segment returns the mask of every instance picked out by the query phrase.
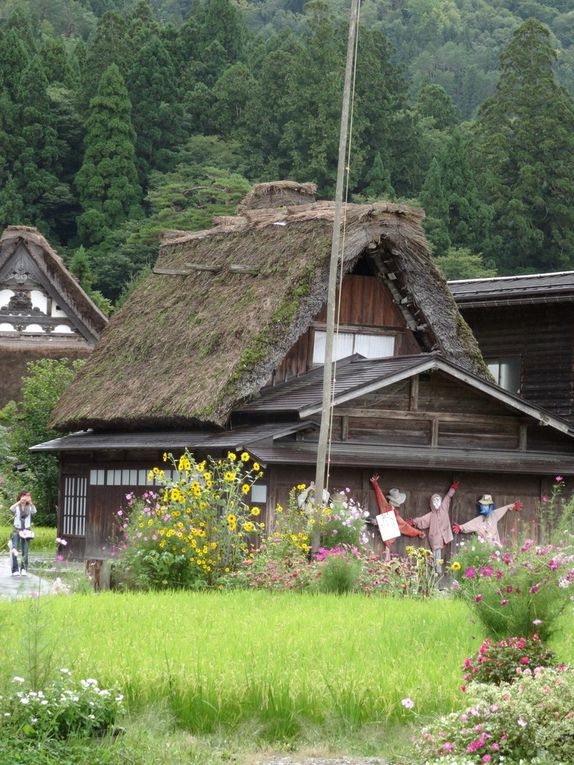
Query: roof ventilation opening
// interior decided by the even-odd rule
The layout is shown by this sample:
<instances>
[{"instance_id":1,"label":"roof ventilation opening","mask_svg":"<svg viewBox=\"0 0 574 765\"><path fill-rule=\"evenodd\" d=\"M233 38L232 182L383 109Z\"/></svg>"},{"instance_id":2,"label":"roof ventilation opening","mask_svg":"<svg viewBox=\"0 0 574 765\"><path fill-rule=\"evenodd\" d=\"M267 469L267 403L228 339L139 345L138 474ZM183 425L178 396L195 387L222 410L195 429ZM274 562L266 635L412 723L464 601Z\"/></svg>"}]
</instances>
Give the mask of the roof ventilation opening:
<instances>
[{"instance_id":1,"label":"roof ventilation opening","mask_svg":"<svg viewBox=\"0 0 574 765\"><path fill-rule=\"evenodd\" d=\"M362 255L358 260L352 269L351 273L354 275L363 276L376 276L377 274L373 258L365 255Z\"/></svg>"},{"instance_id":2,"label":"roof ventilation opening","mask_svg":"<svg viewBox=\"0 0 574 765\"><path fill-rule=\"evenodd\" d=\"M237 213L241 214L247 210L297 206L310 204L316 201L315 194L317 187L315 183L302 183L286 180L256 184L237 207Z\"/></svg>"}]
</instances>

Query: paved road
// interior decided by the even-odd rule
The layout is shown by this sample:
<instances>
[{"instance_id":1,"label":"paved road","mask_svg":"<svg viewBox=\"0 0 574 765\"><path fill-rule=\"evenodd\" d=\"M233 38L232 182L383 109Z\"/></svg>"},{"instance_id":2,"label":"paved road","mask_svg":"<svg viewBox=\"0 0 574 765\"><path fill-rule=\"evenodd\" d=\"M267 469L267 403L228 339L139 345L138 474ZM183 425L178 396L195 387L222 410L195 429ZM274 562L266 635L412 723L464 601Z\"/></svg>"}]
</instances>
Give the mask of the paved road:
<instances>
[{"instance_id":1,"label":"paved road","mask_svg":"<svg viewBox=\"0 0 574 765\"><path fill-rule=\"evenodd\" d=\"M24 577L11 575L11 565L10 556L6 555L0 555L0 599L11 599L21 597L28 597L39 594L47 594L51 588L51 583L31 573Z\"/></svg>"}]
</instances>

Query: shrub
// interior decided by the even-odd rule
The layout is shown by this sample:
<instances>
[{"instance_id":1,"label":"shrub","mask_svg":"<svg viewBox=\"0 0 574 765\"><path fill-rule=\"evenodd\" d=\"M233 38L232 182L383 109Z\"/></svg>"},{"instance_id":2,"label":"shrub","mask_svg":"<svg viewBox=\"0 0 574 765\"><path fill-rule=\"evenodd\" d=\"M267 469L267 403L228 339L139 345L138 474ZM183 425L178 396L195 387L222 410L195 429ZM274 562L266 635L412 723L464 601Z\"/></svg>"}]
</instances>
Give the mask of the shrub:
<instances>
[{"instance_id":1,"label":"shrub","mask_svg":"<svg viewBox=\"0 0 574 765\"><path fill-rule=\"evenodd\" d=\"M550 545L540 546L527 539L523 545L504 550L476 542L462 550L458 559L451 566L456 582L455 588L458 595L464 599L474 611L490 636L498 639L514 635L530 637L536 633L545 642L555 629L557 620L569 603L574 587L574 556L572 547L563 547Z\"/></svg>"},{"instance_id":2,"label":"shrub","mask_svg":"<svg viewBox=\"0 0 574 765\"><path fill-rule=\"evenodd\" d=\"M468 688L471 704L463 713L456 712L442 718L424 730L421 736L415 743L415 749L422 762L439 762L441 757L457 762L459 757L474 763L532 763L536 762L569 763L574 762L574 673L571 669L527 668L515 683L498 685L471 683Z\"/></svg>"},{"instance_id":3,"label":"shrub","mask_svg":"<svg viewBox=\"0 0 574 765\"><path fill-rule=\"evenodd\" d=\"M10 736L66 738L70 736L85 736L104 733L114 724L121 709L123 697L115 690L101 689L95 679L83 679L78 682L74 681L68 669L62 669L60 678L38 691L27 689L26 681L20 677L13 677L13 687L4 695L0 697L0 731L4 735L0 738Z\"/></svg>"},{"instance_id":4,"label":"shrub","mask_svg":"<svg viewBox=\"0 0 574 765\"><path fill-rule=\"evenodd\" d=\"M120 564L128 569L137 587L157 589L209 586L216 583L222 575L236 569L240 562L249 555L257 534L263 530L265 524L259 521L260 510L247 501L253 482L262 475L259 465L244 451L240 456L230 452L225 460L209 458L198 463L188 451L176 462L171 455L164 454L164 461L170 460L174 467L173 478L155 466L147 478L155 483L154 489L145 492L141 499L128 494L129 510L118 510L118 518L124 538L120 548Z\"/></svg>"},{"instance_id":5,"label":"shrub","mask_svg":"<svg viewBox=\"0 0 574 765\"><path fill-rule=\"evenodd\" d=\"M498 642L493 642L488 639L483 642L476 657L466 659L464 663L464 678L466 682L493 683L512 682L519 678L523 670L527 668L549 667L556 665L555 654L543 645L542 641L536 635L531 638L514 637Z\"/></svg>"},{"instance_id":6,"label":"shrub","mask_svg":"<svg viewBox=\"0 0 574 765\"><path fill-rule=\"evenodd\" d=\"M321 546L326 549L344 546L364 547L367 543L368 539L366 532L365 518L369 515L359 504L349 496L349 490L347 489L334 495L329 507L322 508L319 518Z\"/></svg>"},{"instance_id":7,"label":"shrub","mask_svg":"<svg viewBox=\"0 0 574 765\"><path fill-rule=\"evenodd\" d=\"M324 553L319 566L318 588L321 592L341 594L349 593L357 588L361 569L361 560L355 547L353 551L342 548L334 548Z\"/></svg>"},{"instance_id":8,"label":"shrub","mask_svg":"<svg viewBox=\"0 0 574 765\"><path fill-rule=\"evenodd\" d=\"M273 591L284 591L288 590L299 591L309 590L318 578L317 563L297 554L290 557L278 558L274 549L270 555L268 550L265 546L253 556L244 559L236 571L230 572L220 581L224 588L259 589Z\"/></svg>"}]
</instances>

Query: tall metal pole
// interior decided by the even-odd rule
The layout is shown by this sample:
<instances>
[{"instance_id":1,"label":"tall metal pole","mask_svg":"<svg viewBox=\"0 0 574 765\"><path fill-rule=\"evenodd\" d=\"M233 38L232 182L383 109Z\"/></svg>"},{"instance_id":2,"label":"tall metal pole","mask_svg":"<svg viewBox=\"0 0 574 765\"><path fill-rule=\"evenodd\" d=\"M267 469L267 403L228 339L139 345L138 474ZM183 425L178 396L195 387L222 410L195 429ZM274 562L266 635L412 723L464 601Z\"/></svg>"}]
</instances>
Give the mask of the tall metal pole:
<instances>
[{"instance_id":1,"label":"tall metal pole","mask_svg":"<svg viewBox=\"0 0 574 765\"><path fill-rule=\"evenodd\" d=\"M351 96L360 5L360 0L352 0L341 116L338 162L335 199L335 213L334 217L328 288L326 334L321 422L318 442L315 487L315 520L318 521L319 505L323 504L323 494L326 483L326 468L329 434L333 370L333 345L334 339L337 272L340 250L341 229L345 171L348 140ZM320 535L319 525L317 521L313 528L312 549L315 553L319 547Z\"/></svg>"}]
</instances>

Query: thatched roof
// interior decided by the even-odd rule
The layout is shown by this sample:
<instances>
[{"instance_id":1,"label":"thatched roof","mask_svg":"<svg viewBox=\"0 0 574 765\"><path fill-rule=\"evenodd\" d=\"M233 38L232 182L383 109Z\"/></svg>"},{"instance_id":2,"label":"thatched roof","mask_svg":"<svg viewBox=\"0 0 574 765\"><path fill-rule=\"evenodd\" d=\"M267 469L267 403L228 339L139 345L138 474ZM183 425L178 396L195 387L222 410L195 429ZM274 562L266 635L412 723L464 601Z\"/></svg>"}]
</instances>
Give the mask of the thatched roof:
<instances>
[{"instance_id":1,"label":"thatched roof","mask_svg":"<svg viewBox=\"0 0 574 765\"><path fill-rule=\"evenodd\" d=\"M305 332L326 301L334 206L330 201L283 208L243 209L242 215L217 219L215 228L199 232L170 232L163 245L154 272L117 312L82 372L60 401L53 416L53 424L60 430L198 426L224 427L235 404L259 392L296 340ZM422 212L399 204L347 205L343 268L347 273L366 255L401 304L423 350L440 350L446 357L481 375L486 369L474 337L462 319L445 282L433 266L421 226Z\"/></svg>"},{"instance_id":2,"label":"thatched roof","mask_svg":"<svg viewBox=\"0 0 574 765\"><path fill-rule=\"evenodd\" d=\"M77 280L66 267L63 261L39 231L33 227L12 225L6 228L0 237L0 270L12 257L20 245L24 246L39 272L48 284L52 285L62 302L67 305L78 320L82 333L87 341L94 345L108 321L82 288Z\"/></svg>"}]
</instances>

